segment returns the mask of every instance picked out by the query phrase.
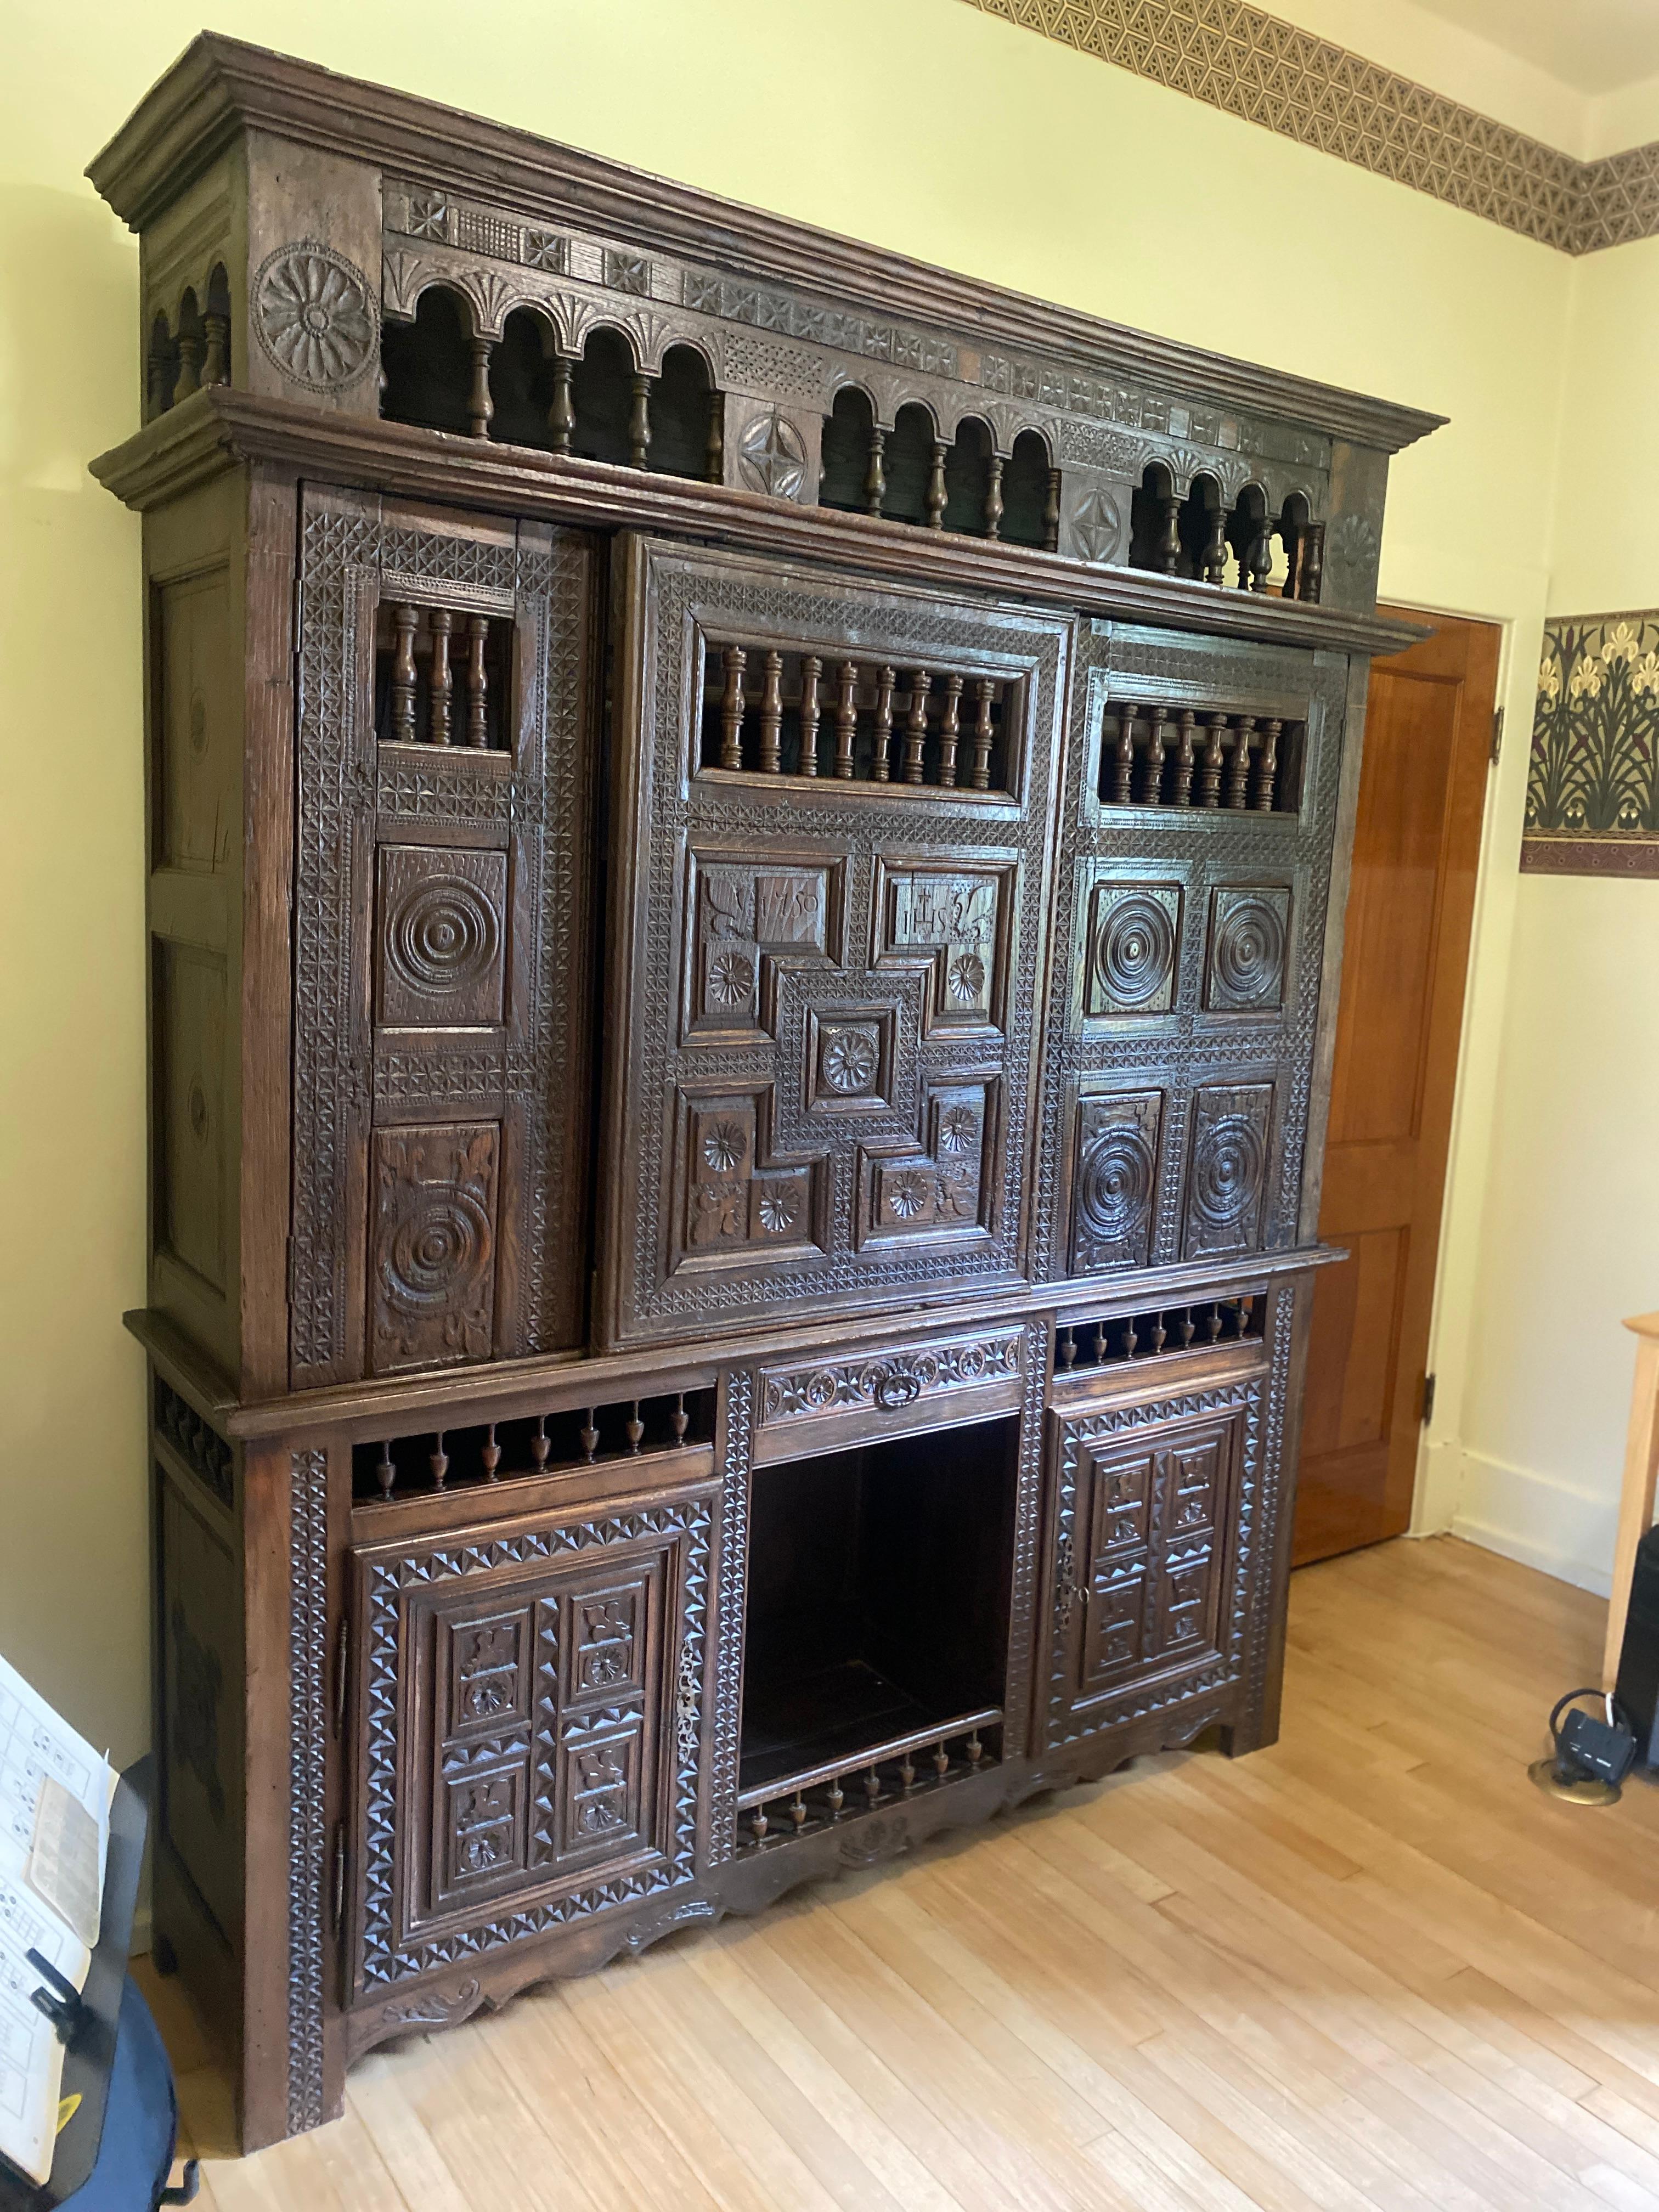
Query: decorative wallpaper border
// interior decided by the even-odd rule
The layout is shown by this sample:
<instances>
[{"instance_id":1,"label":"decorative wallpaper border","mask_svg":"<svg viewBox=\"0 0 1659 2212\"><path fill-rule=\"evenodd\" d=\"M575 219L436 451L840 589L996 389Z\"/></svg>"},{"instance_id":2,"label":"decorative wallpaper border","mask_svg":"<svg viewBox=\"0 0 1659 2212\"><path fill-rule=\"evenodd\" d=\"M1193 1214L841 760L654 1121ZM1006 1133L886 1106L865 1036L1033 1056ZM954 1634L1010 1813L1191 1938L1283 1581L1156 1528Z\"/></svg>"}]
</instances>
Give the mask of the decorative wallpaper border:
<instances>
[{"instance_id":1,"label":"decorative wallpaper border","mask_svg":"<svg viewBox=\"0 0 1659 2212\"><path fill-rule=\"evenodd\" d=\"M966 0L976 8L1574 255L1659 234L1659 141L1587 163L1241 0Z\"/></svg>"},{"instance_id":2,"label":"decorative wallpaper border","mask_svg":"<svg viewBox=\"0 0 1659 2212\"><path fill-rule=\"evenodd\" d=\"M1532 739L1521 867L1526 872L1659 878L1659 611L1553 618L1546 623Z\"/></svg>"}]
</instances>

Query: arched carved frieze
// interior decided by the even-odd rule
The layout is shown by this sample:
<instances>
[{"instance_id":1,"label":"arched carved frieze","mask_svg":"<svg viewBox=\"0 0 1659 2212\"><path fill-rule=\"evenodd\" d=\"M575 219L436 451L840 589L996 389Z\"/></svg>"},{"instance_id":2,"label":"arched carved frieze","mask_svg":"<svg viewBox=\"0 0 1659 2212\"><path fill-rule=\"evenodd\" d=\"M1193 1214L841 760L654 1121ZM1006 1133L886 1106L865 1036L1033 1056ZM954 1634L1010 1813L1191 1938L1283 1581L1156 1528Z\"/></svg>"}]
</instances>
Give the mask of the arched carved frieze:
<instances>
[{"instance_id":1,"label":"arched carved frieze","mask_svg":"<svg viewBox=\"0 0 1659 2212\"><path fill-rule=\"evenodd\" d=\"M674 326L665 318L642 310L627 316L617 325L629 341L638 372L652 375L660 374L663 355L676 336Z\"/></svg>"}]
</instances>

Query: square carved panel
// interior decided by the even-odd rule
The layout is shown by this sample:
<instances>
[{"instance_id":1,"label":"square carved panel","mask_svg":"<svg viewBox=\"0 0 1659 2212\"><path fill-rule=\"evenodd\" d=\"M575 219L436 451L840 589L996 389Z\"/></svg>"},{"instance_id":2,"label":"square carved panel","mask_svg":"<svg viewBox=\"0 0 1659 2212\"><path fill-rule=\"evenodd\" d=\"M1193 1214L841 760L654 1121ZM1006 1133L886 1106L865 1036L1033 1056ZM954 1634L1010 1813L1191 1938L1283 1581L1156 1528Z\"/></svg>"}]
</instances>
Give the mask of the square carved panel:
<instances>
[{"instance_id":1,"label":"square carved panel","mask_svg":"<svg viewBox=\"0 0 1659 2212\"><path fill-rule=\"evenodd\" d=\"M499 1024L502 1020L506 960L507 860L506 853L392 844L380 848L377 908L376 1016L382 1026L461 1026Z\"/></svg>"},{"instance_id":2,"label":"square carved panel","mask_svg":"<svg viewBox=\"0 0 1659 2212\"><path fill-rule=\"evenodd\" d=\"M1090 1017L1167 1014L1175 1004L1181 926L1182 891L1178 884L1098 881L1093 888L1087 925L1084 1011Z\"/></svg>"},{"instance_id":3,"label":"square carved panel","mask_svg":"<svg viewBox=\"0 0 1659 2212\"><path fill-rule=\"evenodd\" d=\"M492 1352L497 1241L496 1212L499 1129L494 1123L381 1130L374 1132L369 1298L369 1370L374 1374L489 1359Z\"/></svg>"},{"instance_id":4,"label":"square carved panel","mask_svg":"<svg viewBox=\"0 0 1659 2212\"><path fill-rule=\"evenodd\" d=\"M1205 1005L1211 1011L1228 1012L1276 1012L1283 1004L1290 941L1291 894L1281 887L1220 886L1212 891L1205 980Z\"/></svg>"},{"instance_id":5,"label":"square carved panel","mask_svg":"<svg viewBox=\"0 0 1659 2212\"><path fill-rule=\"evenodd\" d=\"M1086 1098L1079 1101L1073 1169L1072 1267L1079 1274L1148 1264L1158 1179L1164 1094L1159 1090Z\"/></svg>"}]
</instances>

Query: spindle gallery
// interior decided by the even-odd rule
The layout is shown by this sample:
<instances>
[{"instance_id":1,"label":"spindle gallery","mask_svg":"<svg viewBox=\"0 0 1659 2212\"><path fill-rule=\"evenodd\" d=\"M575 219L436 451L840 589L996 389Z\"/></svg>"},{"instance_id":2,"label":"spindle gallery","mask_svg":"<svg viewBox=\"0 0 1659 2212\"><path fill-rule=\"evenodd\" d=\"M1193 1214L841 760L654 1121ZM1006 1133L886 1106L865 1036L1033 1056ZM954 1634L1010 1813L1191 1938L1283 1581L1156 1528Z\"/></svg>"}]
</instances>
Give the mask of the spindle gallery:
<instances>
[{"instance_id":1,"label":"spindle gallery","mask_svg":"<svg viewBox=\"0 0 1659 2212\"><path fill-rule=\"evenodd\" d=\"M217 37L199 39L91 169L143 246L144 427L96 471L143 517L149 609L154 1230L142 1339L152 1372L161 1794L155 1940L240 2051L240 2131L250 2147L329 2120L362 2052L910 1844L1212 1729L1237 1754L1275 1736L1288 1549L1285 1465L1299 1403L1358 732L1368 661L1413 634L1374 611L1387 462L1434 418L1054 309Z\"/></svg>"}]
</instances>

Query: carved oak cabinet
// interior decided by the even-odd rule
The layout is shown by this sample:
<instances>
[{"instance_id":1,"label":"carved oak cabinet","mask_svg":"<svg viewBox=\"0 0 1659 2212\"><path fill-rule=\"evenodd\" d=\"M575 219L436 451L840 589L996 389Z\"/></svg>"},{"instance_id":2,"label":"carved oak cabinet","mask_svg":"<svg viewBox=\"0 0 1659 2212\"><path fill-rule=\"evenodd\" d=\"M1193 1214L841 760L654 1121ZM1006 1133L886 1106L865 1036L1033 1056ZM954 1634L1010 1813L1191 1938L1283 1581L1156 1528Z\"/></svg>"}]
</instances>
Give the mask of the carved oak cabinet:
<instances>
[{"instance_id":1,"label":"carved oak cabinet","mask_svg":"<svg viewBox=\"0 0 1659 2212\"><path fill-rule=\"evenodd\" d=\"M1214 1728L1235 1753L1274 1735L1301 1361L1366 665L1410 635L1374 613L1387 459L1434 419L1102 324L241 45L202 37L148 97L90 173L142 241L144 427L94 470L144 520L151 1073L150 1359L160 1938L237 2051L249 2147L328 2119L356 2054L921 1838Z\"/></svg>"}]
</instances>

